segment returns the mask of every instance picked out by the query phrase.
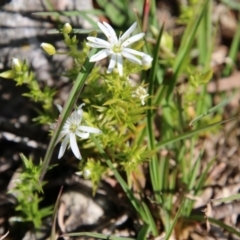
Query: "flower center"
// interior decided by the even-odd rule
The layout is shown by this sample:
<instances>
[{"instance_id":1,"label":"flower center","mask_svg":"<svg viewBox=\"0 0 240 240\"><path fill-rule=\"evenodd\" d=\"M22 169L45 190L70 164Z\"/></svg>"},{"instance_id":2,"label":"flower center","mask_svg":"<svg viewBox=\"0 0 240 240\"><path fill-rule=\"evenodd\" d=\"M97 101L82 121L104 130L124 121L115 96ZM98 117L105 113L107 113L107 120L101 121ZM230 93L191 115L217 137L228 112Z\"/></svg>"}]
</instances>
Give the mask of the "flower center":
<instances>
[{"instance_id":1,"label":"flower center","mask_svg":"<svg viewBox=\"0 0 240 240\"><path fill-rule=\"evenodd\" d=\"M75 133L78 127L79 126L75 124L71 124L70 128L68 129L73 133Z\"/></svg>"},{"instance_id":2,"label":"flower center","mask_svg":"<svg viewBox=\"0 0 240 240\"><path fill-rule=\"evenodd\" d=\"M122 49L121 45L114 45L112 49L114 51L112 52L119 53L123 50Z\"/></svg>"}]
</instances>

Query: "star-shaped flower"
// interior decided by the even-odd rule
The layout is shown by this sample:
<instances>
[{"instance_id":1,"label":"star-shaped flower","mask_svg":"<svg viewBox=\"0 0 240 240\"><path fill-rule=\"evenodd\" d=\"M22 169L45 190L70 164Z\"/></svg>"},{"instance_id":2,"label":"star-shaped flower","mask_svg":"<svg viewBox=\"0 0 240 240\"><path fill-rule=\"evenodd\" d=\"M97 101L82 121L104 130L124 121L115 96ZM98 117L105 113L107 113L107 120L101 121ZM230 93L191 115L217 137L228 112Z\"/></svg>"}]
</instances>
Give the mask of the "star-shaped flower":
<instances>
[{"instance_id":1,"label":"star-shaped flower","mask_svg":"<svg viewBox=\"0 0 240 240\"><path fill-rule=\"evenodd\" d=\"M146 89L141 86L140 86L136 89L137 90L133 92L132 97L136 97L140 99L141 100L141 104L144 105L145 105L145 97L146 99L149 95L146 90Z\"/></svg>"},{"instance_id":2,"label":"star-shaped flower","mask_svg":"<svg viewBox=\"0 0 240 240\"><path fill-rule=\"evenodd\" d=\"M141 39L146 33L140 33L131 37L129 37L135 29L137 25L136 21L123 35L118 38L114 30L108 23L104 22L103 23L97 22L98 26L107 37L108 41L103 40L99 38L90 36L86 38L88 39L87 45L93 48L104 48L90 58L90 62L95 62L101 60L106 57L111 56L110 62L106 73L111 73L117 64L118 71L121 77L123 74L123 56L132 62L142 65L142 60L135 56L138 56L142 58L148 56L151 58L150 56L142 52L129 48L131 44Z\"/></svg>"},{"instance_id":3,"label":"star-shaped flower","mask_svg":"<svg viewBox=\"0 0 240 240\"><path fill-rule=\"evenodd\" d=\"M77 109L73 111L64 124L64 125L61 131L58 139L56 145L62 138L63 140L59 151L58 158L61 158L65 152L67 146L70 146L73 153L78 159L82 159L77 143L76 136L80 138L87 139L90 135L90 133L97 133L98 135L102 131L98 129L93 127L85 126L81 125L82 117L83 117L83 113L82 106L85 104L81 104ZM63 108L59 105L57 105L58 109L61 112Z\"/></svg>"}]
</instances>

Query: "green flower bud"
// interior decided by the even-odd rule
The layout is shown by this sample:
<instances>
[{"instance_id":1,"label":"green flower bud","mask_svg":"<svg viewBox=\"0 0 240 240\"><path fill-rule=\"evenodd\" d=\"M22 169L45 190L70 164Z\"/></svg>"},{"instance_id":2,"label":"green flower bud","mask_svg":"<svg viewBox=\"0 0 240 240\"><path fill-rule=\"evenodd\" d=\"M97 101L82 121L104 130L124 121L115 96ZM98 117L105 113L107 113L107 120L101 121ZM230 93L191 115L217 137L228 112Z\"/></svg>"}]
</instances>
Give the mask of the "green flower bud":
<instances>
[{"instance_id":1,"label":"green flower bud","mask_svg":"<svg viewBox=\"0 0 240 240\"><path fill-rule=\"evenodd\" d=\"M19 61L20 60L16 58L12 58L11 62L11 66L12 70L14 70L16 72L21 72L22 70L22 63L23 62Z\"/></svg>"},{"instance_id":2,"label":"green flower bud","mask_svg":"<svg viewBox=\"0 0 240 240\"><path fill-rule=\"evenodd\" d=\"M64 34L68 34L72 31L72 27L69 23L65 23L63 27L62 31Z\"/></svg>"},{"instance_id":3,"label":"green flower bud","mask_svg":"<svg viewBox=\"0 0 240 240\"><path fill-rule=\"evenodd\" d=\"M52 45L48 43L43 43L40 45L45 52L49 55L54 55L56 52L55 47Z\"/></svg>"},{"instance_id":4,"label":"green flower bud","mask_svg":"<svg viewBox=\"0 0 240 240\"><path fill-rule=\"evenodd\" d=\"M72 44L77 44L77 40L76 35L74 35L71 40Z\"/></svg>"},{"instance_id":5,"label":"green flower bud","mask_svg":"<svg viewBox=\"0 0 240 240\"><path fill-rule=\"evenodd\" d=\"M14 71L13 70L10 70L0 73L0 77L8 79L14 79L15 77L16 76Z\"/></svg>"}]
</instances>

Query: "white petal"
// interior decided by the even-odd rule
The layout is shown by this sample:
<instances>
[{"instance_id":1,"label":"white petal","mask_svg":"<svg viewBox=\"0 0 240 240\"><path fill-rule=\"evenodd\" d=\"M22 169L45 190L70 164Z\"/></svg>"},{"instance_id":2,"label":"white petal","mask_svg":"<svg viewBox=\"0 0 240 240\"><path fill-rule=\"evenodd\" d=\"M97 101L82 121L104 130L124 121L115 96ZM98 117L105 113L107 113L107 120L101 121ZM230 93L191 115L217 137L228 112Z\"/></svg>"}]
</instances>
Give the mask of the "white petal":
<instances>
[{"instance_id":1,"label":"white petal","mask_svg":"<svg viewBox=\"0 0 240 240\"><path fill-rule=\"evenodd\" d=\"M94 37L87 37L87 39L90 43L94 43L100 46L102 46L102 48L109 48L111 46L110 43L102 39Z\"/></svg>"},{"instance_id":2,"label":"white petal","mask_svg":"<svg viewBox=\"0 0 240 240\"><path fill-rule=\"evenodd\" d=\"M69 135L66 135L60 147L59 154L58 155L58 159L60 159L63 155L65 152L69 139Z\"/></svg>"},{"instance_id":3,"label":"white petal","mask_svg":"<svg viewBox=\"0 0 240 240\"><path fill-rule=\"evenodd\" d=\"M63 109L62 106L61 106L58 104L56 104L56 108L57 107L59 112L61 113L62 109Z\"/></svg>"},{"instance_id":4,"label":"white petal","mask_svg":"<svg viewBox=\"0 0 240 240\"><path fill-rule=\"evenodd\" d=\"M96 54L91 57L89 61L91 62L95 62L103 59L107 57L111 54L111 51L108 49L104 49L100 51Z\"/></svg>"},{"instance_id":5,"label":"white petal","mask_svg":"<svg viewBox=\"0 0 240 240\"><path fill-rule=\"evenodd\" d=\"M65 131L61 131L55 144L56 146L60 140L66 135L66 132Z\"/></svg>"},{"instance_id":6,"label":"white petal","mask_svg":"<svg viewBox=\"0 0 240 240\"><path fill-rule=\"evenodd\" d=\"M116 59L117 55L115 53L113 54L112 55L107 71L107 73L111 73L113 70L116 64Z\"/></svg>"},{"instance_id":7,"label":"white petal","mask_svg":"<svg viewBox=\"0 0 240 240\"><path fill-rule=\"evenodd\" d=\"M141 65L141 60L137 58L133 55L127 52L123 51L122 50L122 55L130 61L138 64Z\"/></svg>"},{"instance_id":8,"label":"white petal","mask_svg":"<svg viewBox=\"0 0 240 240\"><path fill-rule=\"evenodd\" d=\"M75 134L71 133L70 136L70 144L72 151L74 154L76 158L80 159L82 158L80 152L76 141L76 137Z\"/></svg>"},{"instance_id":9,"label":"white petal","mask_svg":"<svg viewBox=\"0 0 240 240\"><path fill-rule=\"evenodd\" d=\"M86 133L84 132L76 131L76 135L81 138L85 139L89 138L89 134L90 135L87 131Z\"/></svg>"},{"instance_id":10,"label":"white petal","mask_svg":"<svg viewBox=\"0 0 240 240\"><path fill-rule=\"evenodd\" d=\"M78 130L90 133L102 133L100 132L102 131L97 128L86 126L80 126L79 125Z\"/></svg>"},{"instance_id":11,"label":"white petal","mask_svg":"<svg viewBox=\"0 0 240 240\"><path fill-rule=\"evenodd\" d=\"M117 66L120 77L121 76L123 75L123 63L121 54L118 53L117 56Z\"/></svg>"},{"instance_id":12,"label":"white petal","mask_svg":"<svg viewBox=\"0 0 240 240\"><path fill-rule=\"evenodd\" d=\"M82 117L83 112L82 107L85 106L85 103L83 103L79 105L79 108L78 106L76 110L80 116Z\"/></svg>"},{"instance_id":13,"label":"white petal","mask_svg":"<svg viewBox=\"0 0 240 240\"><path fill-rule=\"evenodd\" d=\"M143 57L146 55L145 53L138 51L135 50L130 48L123 48L122 52L127 52L131 54Z\"/></svg>"},{"instance_id":14,"label":"white petal","mask_svg":"<svg viewBox=\"0 0 240 240\"><path fill-rule=\"evenodd\" d=\"M108 39L110 35L111 35L107 27L102 24L101 22L97 22L97 23L99 27L106 36Z\"/></svg>"},{"instance_id":15,"label":"white petal","mask_svg":"<svg viewBox=\"0 0 240 240\"><path fill-rule=\"evenodd\" d=\"M140 33L138 34L133 36L128 39L124 42L122 44L123 47L129 46L131 44L141 39L146 34L144 33Z\"/></svg>"},{"instance_id":16,"label":"white petal","mask_svg":"<svg viewBox=\"0 0 240 240\"><path fill-rule=\"evenodd\" d=\"M85 44L92 48L106 48L106 47L104 47L101 45L94 43L87 43ZM108 48L110 47L107 47L107 49Z\"/></svg>"},{"instance_id":17,"label":"white petal","mask_svg":"<svg viewBox=\"0 0 240 240\"><path fill-rule=\"evenodd\" d=\"M118 39L114 30L108 23L104 22L103 21L104 26L108 29L109 34L110 32L110 37L109 35L108 40L112 43L117 43L118 41Z\"/></svg>"},{"instance_id":18,"label":"white petal","mask_svg":"<svg viewBox=\"0 0 240 240\"><path fill-rule=\"evenodd\" d=\"M135 29L137 25L136 21L135 23L133 23L131 27L121 36L119 40L121 41L119 42L122 42L130 36L130 35Z\"/></svg>"}]
</instances>

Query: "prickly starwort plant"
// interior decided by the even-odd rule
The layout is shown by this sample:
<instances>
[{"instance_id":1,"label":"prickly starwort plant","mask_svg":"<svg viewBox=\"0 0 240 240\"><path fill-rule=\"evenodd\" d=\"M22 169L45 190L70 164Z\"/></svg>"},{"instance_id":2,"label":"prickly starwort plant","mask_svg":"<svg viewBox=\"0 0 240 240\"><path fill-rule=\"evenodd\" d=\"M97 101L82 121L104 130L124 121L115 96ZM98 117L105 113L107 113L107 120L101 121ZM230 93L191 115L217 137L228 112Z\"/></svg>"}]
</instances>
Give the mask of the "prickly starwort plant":
<instances>
[{"instance_id":1,"label":"prickly starwort plant","mask_svg":"<svg viewBox=\"0 0 240 240\"><path fill-rule=\"evenodd\" d=\"M43 192L42 188L45 183L39 181L39 177L41 169L41 162L39 165L35 165L31 159L27 159L23 154L20 155L24 165L23 170L19 177L13 183L14 187L8 192L16 197L17 201L16 211L21 213L21 218L17 217L17 221L32 222L35 228L38 229L40 228L43 218L50 215L52 212L52 208L48 207L40 209L39 204L42 200L38 194Z\"/></svg>"},{"instance_id":2,"label":"prickly starwort plant","mask_svg":"<svg viewBox=\"0 0 240 240\"><path fill-rule=\"evenodd\" d=\"M11 63L11 70L6 71L1 73L0 76L1 77L8 79L12 79L16 82L17 86L25 84L29 88L29 92L28 93L24 93L23 96L25 96L29 98L33 101L37 102L41 104L43 109L38 111L40 112L39 117L38 117L34 120L40 123L44 124L48 123L52 121L54 116L52 112L53 100L54 95L55 97L55 90L47 86L45 86L42 90L38 82L34 76L34 73L31 71L29 66L26 61L22 61L16 58L12 58Z\"/></svg>"}]
</instances>

